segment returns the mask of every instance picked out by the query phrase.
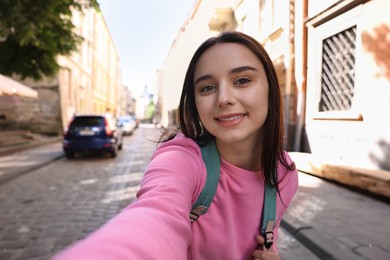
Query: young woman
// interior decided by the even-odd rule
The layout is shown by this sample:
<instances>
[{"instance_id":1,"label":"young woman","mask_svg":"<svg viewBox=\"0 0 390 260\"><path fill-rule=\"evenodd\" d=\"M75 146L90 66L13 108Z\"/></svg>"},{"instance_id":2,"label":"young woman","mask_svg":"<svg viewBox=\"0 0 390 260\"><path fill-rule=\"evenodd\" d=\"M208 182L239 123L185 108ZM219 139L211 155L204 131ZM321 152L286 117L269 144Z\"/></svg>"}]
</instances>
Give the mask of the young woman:
<instances>
[{"instance_id":1,"label":"young woman","mask_svg":"<svg viewBox=\"0 0 390 260\"><path fill-rule=\"evenodd\" d=\"M298 179L294 164L283 149L283 119L280 89L272 62L263 47L254 39L247 35L237 32L224 32L218 36L206 40L196 51L189 65L184 82L179 108L179 131L165 133L146 171L137 194L137 200L129 206L107 224L84 240L56 256L56 259L231 259L279 259L276 244L280 222L297 189ZM188 217L192 205L199 196L205 183L207 174L200 147L214 141L220 157L220 177L215 196L207 212L192 224ZM276 221L274 232L274 244L270 250L263 250L264 239L259 233L264 195L265 183L277 188Z\"/></svg>"}]
</instances>

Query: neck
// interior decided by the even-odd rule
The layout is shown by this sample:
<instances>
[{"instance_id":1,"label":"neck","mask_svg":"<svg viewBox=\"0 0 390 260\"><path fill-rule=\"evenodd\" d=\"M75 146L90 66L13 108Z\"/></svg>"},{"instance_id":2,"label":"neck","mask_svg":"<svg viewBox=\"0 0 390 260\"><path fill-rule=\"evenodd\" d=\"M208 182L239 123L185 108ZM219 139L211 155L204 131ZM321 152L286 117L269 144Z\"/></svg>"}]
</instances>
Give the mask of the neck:
<instances>
[{"instance_id":1,"label":"neck","mask_svg":"<svg viewBox=\"0 0 390 260\"><path fill-rule=\"evenodd\" d=\"M261 170L261 160L262 146L257 144L260 142L250 142L246 143L244 142L237 144L224 143L217 140L216 142L217 148L221 157L226 161L240 168L252 171L257 171Z\"/></svg>"}]
</instances>

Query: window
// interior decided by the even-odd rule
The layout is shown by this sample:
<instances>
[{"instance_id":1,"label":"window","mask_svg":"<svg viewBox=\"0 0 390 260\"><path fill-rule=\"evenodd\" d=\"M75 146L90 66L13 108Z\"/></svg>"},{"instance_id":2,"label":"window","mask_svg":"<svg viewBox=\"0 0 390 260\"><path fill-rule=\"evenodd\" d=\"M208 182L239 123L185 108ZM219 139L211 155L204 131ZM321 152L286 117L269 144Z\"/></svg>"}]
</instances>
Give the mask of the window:
<instances>
[{"instance_id":1,"label":"window","mask_svg":"<svg viewBox=\"0 0 390 260\"><path fill-rule=\"evenodd\" d=\"M359 59L359 54L362 48L360 38L361 33L360 29L361 7L359 6L345 12L335 15L338 11L333 13L327 17L319 15L317 20L313 19L307 24L308 28L308 61L307 72L308 82L306 105L307 117L317 120L362 120L358 103L359 96L359 70L361 66Z\"/></svg>"},{"instance_id":2,"label":"window","mask_svg":"<svg viewBox=\"0 0 390 260\"><path fill-rule=\"evenodd\" d=\"M322 61L321 84L321 92L319 106L319 111L345 111L351 109L352 101L354 95L355 75L355 62L356 40L356 25L323 40L322 47Z\"/></svg>"}]
</instances>

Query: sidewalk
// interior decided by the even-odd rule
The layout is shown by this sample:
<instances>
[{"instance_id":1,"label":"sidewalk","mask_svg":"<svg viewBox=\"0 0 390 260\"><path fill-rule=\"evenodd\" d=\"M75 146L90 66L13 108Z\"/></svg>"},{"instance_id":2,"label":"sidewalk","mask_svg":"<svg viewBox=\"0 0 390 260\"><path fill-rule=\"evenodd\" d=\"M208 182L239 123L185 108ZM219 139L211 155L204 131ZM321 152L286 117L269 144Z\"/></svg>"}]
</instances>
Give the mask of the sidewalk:
<instances>
[{"instance_id":1,"label":"sidewalk","mask_svg":"<svg viewBox=\"0 0 390 260\"><path fill-rule=\"evenodd\" d=\"M321 259L370 259L375 260L390 259L390 204L350 190L344 187L326 181L304 173L299 172L299 189L282 222L282 227L291 233L299 241L312 251ZM53 140L40 145L36 144L31 147L17 148L17 152L9 147L7 152L2 149L0 155L0 183L61 158L63 154L60 140Z\"/></svg>"},{"instance_id":2,"label":"sidewalk","mask_svg":"<svg viewBox=\"0 0 390 260\"><path fill-rule=\"evenodd\" d=\"M47 138L43 138L27 144L5 147L0 147L0 184L5 182L20 175L41 167L64 156L61 146L60 137L51 137Z\"/></svg>"},{"instance_id":3,"label":"sidewalk","mask_svg":"<svg viewBox=\"0 0 390 260\"><path fill-rule=\"evenodd\" d=\"M23 144L14 145L2 147L0 145L0 157L11 154L17 152L26 150L32 148L39 147L46 144L49 144L57 142L61 142L63 137L61 136L56 136L52 137L42 136L36 135L33 140L27 143Z\"/></svg>"},{"instance_id":4,"label":"sidewalk","mask_svg":"<svg viewBox=\"0 0 390 260\"><path fill-rule=\"evenodd\" d=\"M390 259L390 223L389 219L390 213L390 204L361 194L343 187L301 172L299 174L299 189L284 217L282 225L286 230L293 234L295 238L307 247L322 259L364 259L381 260Z\"/></svg>"},{"instance_id":5,"label":"sidewalk","mask_svg":"<svg viewBox=\"0 0 390 260\"><path fill-rule=\"evenodd\" d=\"M339 165L328 164L310 154L291 152L290 156L296 164L299 171L299 189L282 222L282 226L296 237L302 243L323 259L390 259L390 223L389 219L390 213L390 172L384 171L375 171Z\"/></svg>"}]
</instances>

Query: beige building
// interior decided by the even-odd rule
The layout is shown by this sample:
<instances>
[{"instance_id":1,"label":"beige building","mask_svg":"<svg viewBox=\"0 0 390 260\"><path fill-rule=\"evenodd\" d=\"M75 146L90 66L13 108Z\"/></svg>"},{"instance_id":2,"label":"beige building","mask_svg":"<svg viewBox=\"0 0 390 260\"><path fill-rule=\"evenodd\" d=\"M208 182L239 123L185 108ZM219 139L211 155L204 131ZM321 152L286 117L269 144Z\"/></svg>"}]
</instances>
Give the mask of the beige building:
<instances>
[{"instance_id":1,"label":"beige building","mask_svg":"<svg viewBox=\"0 0 390 260\"><path fill-rule=\"evenodd\" d=\"M308 0L231 0L227 1L215 0L196 0L189 16L178 33L167 56L163 68L157 73L158 103L161 114L161 124L166 127L175 124L175 111L178 105L184 76L190 59L195 50L206 38L226 30L235 30L244 32L254 37L265 46L274 63L283 93L285 118L284 126L288 143L287 149L310 153L326 162L375 170L390 170L390 73L390 56L389 49L390 21L386 12L390 6L390 2L383 0L326 0L322 1Z\"/></svg>"},{"instance_id":2,"label":"beige building","mask_svg":"<svg viewBox=\"0 0 390 260\"><path fill-rule=\"evenodd\" d=\"M24 118L31 118L28 128L35 132L54 135L61 134L75 114L92 113L104 113L109 112L116 116L125 113L127 105L127 91L121 80L122 76L118 54L104 19L100 11L90 8L82 13L78 11L73 12L72 21L76 28L77 33L82 36L84 40L77 51L68 56L59 56L57 60L61 68L57 75L37 81L32 79L18 80L38 92L38 96L31 108L23 111Z\"/></svg>"},{"instance_id":3,"label":"beige building","mask_svg":"<svg viewBox=\"0 0 390 260\"><path fill-rule=\"evenodd\" d=\"M61 97L61 103L62 121L64 126L71 119L74 114L85 113L104 113L108 112L118 116L126 110L125 97L125 87L122 83L122 73L120 67L120 60L102 13L90 8L83 13L78 12L74 12L73 21L80 35L85 39L81 45L78 52L69 57L59 57L59 63L62 69L59 75L59 81Z\"/></svg>"}]
</instances>

